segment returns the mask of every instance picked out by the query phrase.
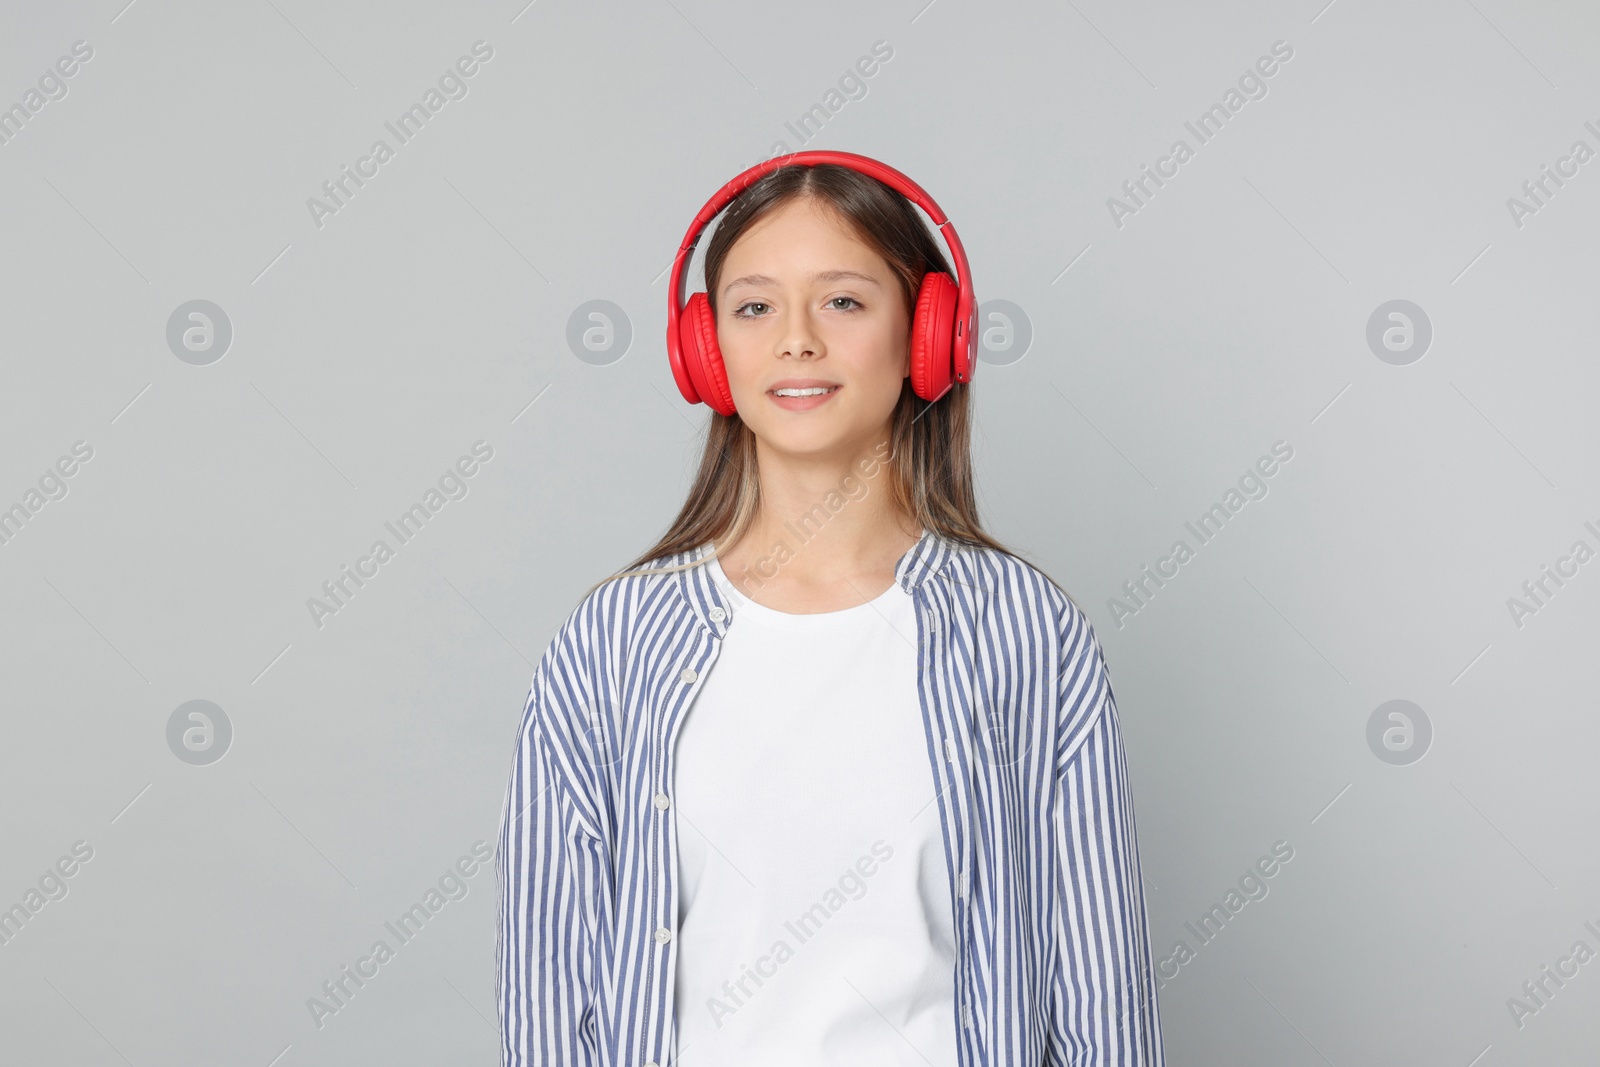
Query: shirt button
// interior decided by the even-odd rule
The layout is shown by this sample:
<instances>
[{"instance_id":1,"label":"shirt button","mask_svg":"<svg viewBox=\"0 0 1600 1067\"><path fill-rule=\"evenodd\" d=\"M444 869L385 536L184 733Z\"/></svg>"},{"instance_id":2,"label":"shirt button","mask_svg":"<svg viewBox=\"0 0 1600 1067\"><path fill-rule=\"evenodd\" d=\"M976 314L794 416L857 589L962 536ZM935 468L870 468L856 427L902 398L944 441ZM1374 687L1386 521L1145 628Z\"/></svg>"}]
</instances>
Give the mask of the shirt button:
<instances>
[{"instance_id":1,"label":"shirt button","mask_svg":"<svg viewBox=\"0 0 1600 1067\"><path fill-rule=\"evenodd\" d=\"M672 933L668 928L662 927L655 931L654 937L657 942L664 945L668 943L672 937Z\"/></svg>"},{"instance_id":2,"label":"shirt button","mask_svg":"<svg viewBox=\"0 0 1600 1067\"><path fill-rule=\"evenodd\" d=\"M653 799L654 806L659 810L667 810L670 805L670 800L667 794L663 793L656 793Z\"/></svg>"},{"instance_id":3,"label":"shirt button","mask_svg":"<svg viewBox=\"0 0 1600 1067\"><path fill-rule=\"evenodd\" d=\"M726 617L726 612L721 607L715 607L710 610L709 615L713 621L722 622Z\"/></svg>"},{"instance_id":4,"label":"shirt button","mask_svg":"<svg viewBox=\"0 0 1600 1067\"><path fill-rule=\"evenodd\" d=\"M684 668L680 674L680 680L686 684L691 684L697 679L697 672L691 668Z\"/></svg>"}]
</instances>

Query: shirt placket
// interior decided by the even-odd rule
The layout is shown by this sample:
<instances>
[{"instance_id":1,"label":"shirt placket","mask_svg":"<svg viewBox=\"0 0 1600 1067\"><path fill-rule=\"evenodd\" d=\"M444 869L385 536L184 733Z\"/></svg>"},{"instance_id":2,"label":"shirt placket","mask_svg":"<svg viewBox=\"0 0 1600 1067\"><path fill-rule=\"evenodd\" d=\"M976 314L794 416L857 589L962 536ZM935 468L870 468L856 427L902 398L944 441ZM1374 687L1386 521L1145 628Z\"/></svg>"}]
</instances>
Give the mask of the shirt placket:
<instances>
[{"instance_id":1,"label":"shirt placket","mask_svg":"<svg viewBox=\"0 0 1600 1067\"><path fill-rule=\"evenodd\" d=\"M652 957L647 972L646 1004L664 1017L662 1052L652 1053L649 1027L645 1028L639 1061L642 1067L672 1066L678 1058L676 1025L673 1016L673 987L677 930L676 885L678 860L671 811L673 805L676 735L715 660L728 620L728 612L719 605L706 612L712 624L712 634L696 639L676 677L676 681L652 718L652 751L656 766L652 767L650 807L657 847L653 851L655 859L651 875L651 903L655 926L650 941ZM661 974L659 988L654 987L658 970Z\"/></svg>"},{"instance_id":2,"label":"shirt placket","mask_svg":"<svg viewBox=\"0 0 1600 1067\"><path fill-rule=\"evenodd\" d=\"M919 663L919 672L937 670L942 674L941 684L925 688L919 685L919 692L935 704L935 708L923 710L925 728L940 732L934 749L942 755L945 769L934 778L941 783L938 800L942 810L941 827L945 833L947 853L956 857L956 870L952 873L956 905L954 919L957 949L956 995L962 1029L970 1029L974 1026L971 1001L971 872L973 836L965 818L969 788L968 773L961 757L962 747L954 735L960 721L951 711L937 706L940 694L948 691L953 678L946 629L935 608L917 597L919 611L926 613L926 654L938 653L936 661ZM958 1049L964 1063L966 1042L958 1041ZM948 840L953 831L955 842Z\"/></svg>"}]
</instances>

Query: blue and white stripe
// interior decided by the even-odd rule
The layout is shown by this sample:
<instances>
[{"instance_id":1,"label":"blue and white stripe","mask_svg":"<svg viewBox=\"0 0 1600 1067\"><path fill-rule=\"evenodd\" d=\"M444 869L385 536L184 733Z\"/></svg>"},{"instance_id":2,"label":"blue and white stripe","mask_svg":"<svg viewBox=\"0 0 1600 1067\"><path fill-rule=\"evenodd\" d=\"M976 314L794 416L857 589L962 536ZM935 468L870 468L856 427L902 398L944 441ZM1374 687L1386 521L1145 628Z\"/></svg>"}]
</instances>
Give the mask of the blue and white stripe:
<instances>
[{"instance_id":1,"label":"blue and white stripe","mask_svg":"<svg viewBox=\"0 0 1600 1067\"><path fill-rule=\"evenodd\" d=\"M1037 569L1003 552L960 545L929 530L898 562L895 579L914 599L918 623L919 696L945 846L958 948L954 1009L961 1067L1162 1067L1163 1052L1133 813L1116 704L1101 648L1086 616ZM686 713L715 662L739 598L718 587L705 566L614 579L589 594L567 618L535 670L523 715L499 833L498 999L505 1067L675 1067L676 852L672 807L674 746ZM659 560L651 570L694 562L707 547Z\"/></svg>"}]
</instances>

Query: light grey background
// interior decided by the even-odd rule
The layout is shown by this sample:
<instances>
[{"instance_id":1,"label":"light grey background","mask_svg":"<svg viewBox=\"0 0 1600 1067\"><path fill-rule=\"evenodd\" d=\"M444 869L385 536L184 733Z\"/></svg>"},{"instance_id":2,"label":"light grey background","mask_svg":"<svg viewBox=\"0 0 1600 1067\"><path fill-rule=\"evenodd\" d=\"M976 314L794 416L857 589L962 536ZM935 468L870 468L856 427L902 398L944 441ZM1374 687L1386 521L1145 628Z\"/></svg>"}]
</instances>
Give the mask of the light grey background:
<instances>
[{"instance_id":1,"label":"light grey background","mask_svg":"<svg viewBox=\"0 0 1600 1067\"><path fill-rule=\"evenodd\" d=\"M711 2L378 4L114 2L10 5L0 35L0 107L16 103L80 39L94 54L0 151L4 388L0 403L0 508L16 505L79 440L94 454L0 551L3 621L0 906L11 908L79 840L94 854L0 951L0 1027L6 1063L316 1065L496 1062L493 870L482 871L320 1029L306 1005L480 839L492 843L531 665L586 588L649 544L682 502L708 411L679 399L663 349L665 272L690 218L718 186L781 145L865 152L911 174L952 216L971 256L979 299L1014 303L1033 334L1027 353L993 351L975 381L980 498L990 530L1056 576L1090 612L1107 652L1126 730L1154 942L1161 956L1279 840L1295 855L1217 937L1162 980L1163 1026L1171 1064L1580 1065L1596 1055L1600 960L1587 963L1519 1026L1507 1001L1600 926L1595 833L1600 562L1590 561L1518 627L1506 602L1600 524L1594 308L1600 161L1590 161L1520 227L1506 202L1600 123L1600 12L1590 4L1498 0L1169 3L749 5ZM494 456L345 606L316 626L307 605L480 439ZM1279 41L1294 57L1134 215L1115 224L1108 203ZM1367 746L1368 717L1394 698L1422 707L1434 732L1424 759L1396 767ZM1368 316L1397 298L1422 307L1434 336L1421 360L1393 366L1367 346ZM188 700L212 700L233 726L225 757L193 766L168 748L168 718ZM220 306L234 334L222 359L193 366L167 345L168 318L192 299ZM409 144L384 129L481 39L494 53ZM573 312L596 299L623 309L633 340L619 359L580 359L567 342ZM1281 440L1294 454L1208 545L1185 530ZM396 154L320 228L306 202L382 137ZM1196 557L1120 626L1110 600L1182 537ZM789 128L882 40L893 52L803 145Z\"/></svg>"}]
</instances>

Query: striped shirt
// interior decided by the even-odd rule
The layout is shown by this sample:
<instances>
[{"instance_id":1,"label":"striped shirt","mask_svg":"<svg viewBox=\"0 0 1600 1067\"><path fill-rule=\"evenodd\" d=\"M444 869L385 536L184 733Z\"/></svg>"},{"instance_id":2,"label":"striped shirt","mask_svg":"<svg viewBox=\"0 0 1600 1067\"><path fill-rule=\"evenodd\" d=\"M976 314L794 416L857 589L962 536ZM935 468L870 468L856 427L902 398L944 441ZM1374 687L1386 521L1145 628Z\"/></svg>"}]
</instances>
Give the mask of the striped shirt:
<instances>
[{"instance_id":1,"label":"striped shirt","mask_svg":"<svg viewBox=\"0 0 1600 1067\"><path fill-rule=\"evenodd\" d=\"M1134 819L1114 695L1100 645L1086 616L1036 568L1003 552L959 544L928 530L896 564L895 581L914 599L917 620L918 694L944 844L957 940L954 1008L960 1067L1162 1067L1164 1061ZM731 624L731 600L702 565L675 572L637 574L609 581L584 598L564 622L535 670L523 713L498 836L497 994L505 1067L677 1067L674 1013L678 856L672 805L675 740ZM656 560L650 569L694 562L709 546Z\"/></svg>"}]
</instances>

